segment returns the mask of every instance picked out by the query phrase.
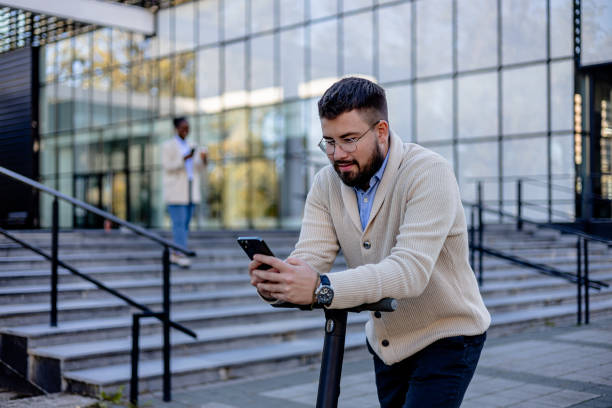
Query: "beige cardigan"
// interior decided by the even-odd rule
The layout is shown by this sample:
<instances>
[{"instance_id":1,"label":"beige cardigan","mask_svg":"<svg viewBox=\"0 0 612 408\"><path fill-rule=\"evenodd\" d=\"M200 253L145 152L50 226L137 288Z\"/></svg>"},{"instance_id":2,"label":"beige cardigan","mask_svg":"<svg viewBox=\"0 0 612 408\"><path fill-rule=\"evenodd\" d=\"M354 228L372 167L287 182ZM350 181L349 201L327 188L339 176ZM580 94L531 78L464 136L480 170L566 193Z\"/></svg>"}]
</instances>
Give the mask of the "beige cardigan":
<instances>
[{"instance_id":1,"label":"beige cardigan","mask_svg":"<svg viewBox=\"0 0 612 408\"><path fill-rule=\"evenodd\" d=\"M184 159L179 145L174 136L162 143L161 150L161 158L163 170L163 190L164 202L167 204L188 204L188 178ZM196 150L193 157L193 161L192 202L197 204L201 201L200 182L200 173L205 166L197 149Z\"/></svg>"},{"instance_id":2,"label":"beige cardigan","mask_svg":"<svg viewBox=\"0 0 612 408\"><path fill-rule=\"evenodd\" d=\"M476 280L468 260L468 242L465 215L453 170L442 157L418 145L402 142L400 138L392 134L390 142L390 154L384 174L377 191L367 227L362 231L354 189L343 184L330 165L318 172L307 198L300 237L292 256L302 259L320 273L328 273L340 248L350 269L328 274L335 293L331 308L344 308L377 301L385 297L398 298L398 309L379 318L372 313L366 325L366 334L370 344L380 358L387 364L393 364L410 356L439 339L459 335L475 335L483 333L490 325L490 316L482 300ZM383 340L388 340L388 346L382 346Z\"/></svg>"}]
</instances>

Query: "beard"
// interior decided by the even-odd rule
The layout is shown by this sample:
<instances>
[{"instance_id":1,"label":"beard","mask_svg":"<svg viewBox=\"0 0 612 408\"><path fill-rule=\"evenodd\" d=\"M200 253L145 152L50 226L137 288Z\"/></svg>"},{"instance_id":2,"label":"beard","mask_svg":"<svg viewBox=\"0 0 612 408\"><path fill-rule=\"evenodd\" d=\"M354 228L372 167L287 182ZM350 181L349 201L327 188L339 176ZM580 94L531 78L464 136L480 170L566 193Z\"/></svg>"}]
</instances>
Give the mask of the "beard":
<instances>
[{"instance_id":1,"label":"beard","mask_svg":"<svg viewBox=\"0 0 612 408\"><path fill-rule=\"evenodd\" d=\"M352 187L358 187L365 191L369 188L370 181L374 174L380 169L385 158L378 143L375 143L375 151L367 162L362 167L356 160L342 161L334 161L333 164L334 169L345 185ZM357 173L349 172L341 172L338 165L345 165L347 164L355 164L357 168Z\"/></svg>"}]
</instances>

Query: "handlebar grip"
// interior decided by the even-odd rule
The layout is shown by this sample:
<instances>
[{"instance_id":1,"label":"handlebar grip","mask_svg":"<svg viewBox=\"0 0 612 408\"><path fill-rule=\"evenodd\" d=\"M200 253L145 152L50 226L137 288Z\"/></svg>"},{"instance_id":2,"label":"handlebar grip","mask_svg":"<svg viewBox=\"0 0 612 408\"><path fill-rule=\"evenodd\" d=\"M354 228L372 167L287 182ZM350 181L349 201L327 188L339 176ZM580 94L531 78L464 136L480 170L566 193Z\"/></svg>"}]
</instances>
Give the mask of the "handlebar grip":
<instances>
[{"instance_id":1,"label":"handlebar grip","mask_svg":"<svg viewBox=\"0 0 612 408\"><path fill-rule=\"evenodd\" d=\"M367 304L363 304L352 308L344 309L350 312L354 312L358 313L362 311L369 311L392 312L397 309L397 300L393 298L384 298L379 301L374 303Z\"/></svg>"},{"instance_id":2,"label":"handlebar grip","mask_svg":"<svg viewBox=\"0 0 612 408\"><path fill-rule=\"evenodd\" d=\"M397 300L393 298L384 298L379 301L374 303L364 304L352 308L340 309L337 310L343 310L349 312L353 312L358 313L364 311L371 311L392 312L397 309ZM301 305L285 302L281 302L272 304L273 307L284 308L297 308L301 310L311 310L311 306L309 305ZM320 309L324 306L317 304L313 304L312 308L316 308Z\"/></svg>"}]
</instances>

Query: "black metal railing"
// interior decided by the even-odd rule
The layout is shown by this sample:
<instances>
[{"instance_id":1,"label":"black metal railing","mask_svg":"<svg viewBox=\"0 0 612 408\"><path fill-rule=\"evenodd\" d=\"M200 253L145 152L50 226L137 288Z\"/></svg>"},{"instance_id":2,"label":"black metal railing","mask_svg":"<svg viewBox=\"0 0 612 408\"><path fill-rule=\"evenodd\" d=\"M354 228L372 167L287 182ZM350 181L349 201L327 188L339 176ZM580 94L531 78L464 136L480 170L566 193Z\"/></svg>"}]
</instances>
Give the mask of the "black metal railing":
<instances>
[{"instance_id":1,"label":"black metal railing","mask_svg":"<svg viewBox=\"0 0 612 408\"><path fill-rule=\"evenodd\" d=\"M100 289L122 300L131 306L138 309L142 312L133 316L149 316L154 317L161 321L163 325L163 362L164 366L163 381L163 401L171 401L170 344L170 327L174 328L194 338L198 337L196 333L180 324L170 320L170 249L183 253L190 256L195 256L195 252L181 246L150 232L143 228L119 218L107 212L76 199L5 168L0 166L0 174L52 196L51 254L22 240L0 227L0 233L20 245L42 256L51 262L51 286L50 325L56 328L58 320L58 309L57 305L58 291L58 270L60 266L75 275L90 282ZM83 273L59 259L59 199L108 220L156 243L162 245L162 286L163 308L162 312L156 312ZM137 373L138 353L132 350L132 365L137 367L131 371ZM137 403L137 385L130 392L131 403ZM138 331L132 326L133 340L137 344L139 340ZM138 377L130 379L132 385L137 384ZM133 317L133 324L138 324L138 319Z\"/></svg>"},{"instance_id":2,"label":"black metal railing","mask_svg":"<svg viewBox=\"0 0 612 408\"><path fill-rule=\"evenodd\" d=\"M470 260L473 268L475 264L475 253L478 252L478 283L482 286L484 273L483 266L483 258L484 254L505 260L518 265L529 268L539 273L560 278L577 285L576 301L577 305L577 324L581 323L584 314L584 320L587 325L590 320L590 312L589 289L600 290L605 287L609 287L608 283L602 281L589 279L589 242L598 242L612 247L612 240L593 235L565 226L539 222L524 217L522 209L524 206L522 190L523 179L517 179L517 200L516 204L517 214L512 214L504 211L500 208L489 207L484 204L482 182L477 183L477 202L463 202L470 207ZM532 262L526 259L512 255L484 245L484 233L485 227L484 212L498 215L503 218L515 220L517 230L522 230L524 224L530 224L542 229L553 229L563 233L576 236L576 273L563 271L545 264ZM582 308L584 302L584 313Z\"/></svg>"}]
</instances>

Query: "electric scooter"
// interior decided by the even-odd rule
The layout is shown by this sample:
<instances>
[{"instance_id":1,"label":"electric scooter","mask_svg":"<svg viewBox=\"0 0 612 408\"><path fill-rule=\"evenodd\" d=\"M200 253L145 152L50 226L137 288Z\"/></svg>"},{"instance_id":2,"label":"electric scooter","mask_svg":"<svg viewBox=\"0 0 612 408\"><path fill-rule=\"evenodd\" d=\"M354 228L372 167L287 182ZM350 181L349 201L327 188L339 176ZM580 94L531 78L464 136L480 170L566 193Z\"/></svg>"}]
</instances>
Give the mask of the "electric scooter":
<instances>
[{"instance_id":1,"label":"electric scooter","mask_svg":"<svg viewBox=\"0 0 612 408\"><path fill-rule=\"evenodd\" d=\"M320 373L316 408L337 408L340 391L340 383L344 353L347 318L348 312L354 312L358 313L364 311L393 312L397 307L397 300L390 298L385 298L375 303L361 305L353 308L343 309L325 309L325 334ZM273 304L274 307L291 308L297 308L303 310L311 310L311 305L300 305L282 302L282 303ZM322 308L324 307L315 303L314 308Z\"/></svg>"}]
</instances>

